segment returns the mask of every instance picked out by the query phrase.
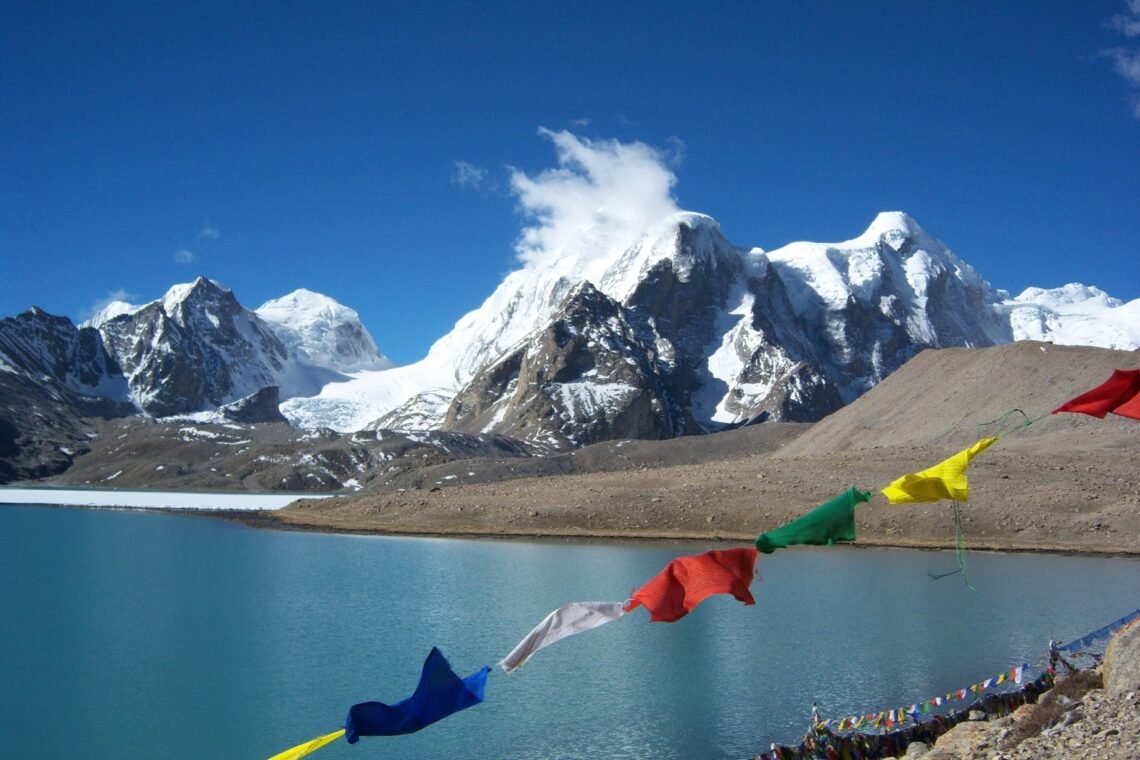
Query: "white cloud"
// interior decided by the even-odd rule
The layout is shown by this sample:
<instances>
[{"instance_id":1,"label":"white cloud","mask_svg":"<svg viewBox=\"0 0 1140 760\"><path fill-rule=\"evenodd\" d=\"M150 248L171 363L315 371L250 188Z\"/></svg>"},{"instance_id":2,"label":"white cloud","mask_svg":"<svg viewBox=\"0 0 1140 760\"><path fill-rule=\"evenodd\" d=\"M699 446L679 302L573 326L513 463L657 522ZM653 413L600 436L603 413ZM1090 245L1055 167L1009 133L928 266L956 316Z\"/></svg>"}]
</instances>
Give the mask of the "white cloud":
<instances>
[{"instance_id":1,"label":"white cloud","mask_svg":"<svg viewBox=\"0 0 1140 760\"><path fill-rule=\"evenodd\" d=\"M196 261L198 257L194 252L184 248L178 248L173 255L173 260L179 264L190 264Z\"/></svg>"},{"instance_id":2,"label":"white cloud","mask_svg":"<svg viewBox=\"0 0 1140 760\"><path fill-rule=\"evenodd\" d=\"M474 189L479 189L487 176L487 170L464 161L458 160L454 162L454 170L451 177L452 184L462 187L468 187Z\"/></svg>"},{"instance_id":3,"label":"white cloud","mask_svg":"<svg viewBox=\"0 0 1140 760\"><path fill-rule=\"evenodd\" d=\"M1140 0L1126 0L1127 12L1115 15L1109 20L1108 25L1112 28L1130 38L1140 36Z\"/></svg>"},{"instance_id":4,"label":"white cloud","mask_svg":"<svg viewBox=\"0 0 1140 760\"><path fill-rule=\"evenodd\" d=\"M668 166L668 155L642 142L623 143L615 140L589 140L565 131L556 132L543 128L538 132L555 146L559 166L532 176L511 168L511 187L528 222L515 246L520 259L526 264L539 265L568 251L587 258L593 252L603 254L631 245L656 225L680 209L671 191L677 179Z\"/></svg>"},{"instance_id":5,"label":"white cloud","mask_svg":"<svg viewBox=\"0 0 1140 760\"><path fill-rule=\"evenodd\" d=\"M1106 55L1113 59L1116 71L1127 81L1132 85L1140 87L1140 49L1134 50L1129 50L1122 48L1116 48L1105 51Z\"/></svg>"},{"instance_id":6,"label":"white cloud","mask_svg":"<svg viewBox=\"0 0 1140 760\"><path fill-rule=\"evenodd\" d=\"M1140 90L1140 45L1131 47L1117 47L1102 51L1102 55L1111 59L1118 74L1134 89ZM1131 39L1140 37L1140 0L1126 0L1126 11L1111 18L1107 23L1108 27ZM1134 92L1130 98L1134 115L1140 120L1140 92Z\"/></svg>"},{"instance_id":7,"label":"white cloud","mask_svg":"<svg viewBox=\"0 0 1140 760\"><path fill-rule=\"evenodd\" d=\"M204 240L217 240L221 238L221 233L219 229L210 225L209 223L206 223L198 234L198 238Z\"/></svg>"},{"instance_id":8,"label":"white cloud","mask_svg":"<svg viewBox=\"0 0 1140 760\"><path fill-rule=\"evenodd\" d=\"M591 123L591 119L586 117L574 119L573 118L570 122L571 125L577 128L582 129L587 128Z\"/></svg>"}]
</instances>

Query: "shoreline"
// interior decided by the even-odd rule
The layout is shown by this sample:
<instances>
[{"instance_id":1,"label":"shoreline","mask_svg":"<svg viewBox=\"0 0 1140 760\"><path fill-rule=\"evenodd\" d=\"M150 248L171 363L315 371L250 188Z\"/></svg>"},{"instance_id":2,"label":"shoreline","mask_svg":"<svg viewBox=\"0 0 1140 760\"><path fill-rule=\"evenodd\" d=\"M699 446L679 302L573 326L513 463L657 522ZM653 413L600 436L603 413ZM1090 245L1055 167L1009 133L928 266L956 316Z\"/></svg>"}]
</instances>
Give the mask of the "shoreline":
<instances>
[{"instance_id":1,"label":"shoreline","mask_svg":"<svg viewBox=\"0 0 1140 760\"><path fill-rule=\"evenodd\" d=\"M505 540L514 539L542 540L546 539L565 540L679 543L702 542L714 543L735 542L754 542L756 534L705 534L693 532L670 533L563 530L542 531L502 528L491 531L477 531L458 529L454 531L344 524L340 525L289 519L276 512L211 511L203 510L199 515L235 521L252 528L295 532L374 536ZM1008 546L991 542L973 543L967 550L1001 553L1050 554L1068 556L1114 557L1135 559L1140 558L1140 551L1123 547L1073 547L1061 545ZM872 538L840 543L835 546L863 549L910 549L926 551L954 551L954 543L919 540L884 540Z\"/></svg>"},{"instance_id":2,"label":"shoreline","mask_svg":"<svg viewBox=\"0 0 1140 760\"><path fill-rule=\"evenodd\" d=\"M753 542L758 533L741 531L657 530L608 528L580 529L575 526L514 526L505 524L480 529L468 524L454 526L421 524L413 519L380 525L375 519L326 517L308 509L298 510L279 508L250 509L214 507L172 507L160 506L71 504L67 502L14 502L13 506L44 507L62 509L103 509L118 512L139 512L215 518L244 525L251 529L311 533L341 534L345 536L383 536L409 538L451 538L455 539L600 541L693 544L726 544L730 542ZM971 539L966 550L991 553L1140 558L1140 548L1108 545L1075 545L1064 542L1020 542L1016 544L988 539ZM954 551L954 541L900 536L878 536L861 531L865 537L835 545L859 549L913 549L929 551Z\"/></svg>"}]
</instances>

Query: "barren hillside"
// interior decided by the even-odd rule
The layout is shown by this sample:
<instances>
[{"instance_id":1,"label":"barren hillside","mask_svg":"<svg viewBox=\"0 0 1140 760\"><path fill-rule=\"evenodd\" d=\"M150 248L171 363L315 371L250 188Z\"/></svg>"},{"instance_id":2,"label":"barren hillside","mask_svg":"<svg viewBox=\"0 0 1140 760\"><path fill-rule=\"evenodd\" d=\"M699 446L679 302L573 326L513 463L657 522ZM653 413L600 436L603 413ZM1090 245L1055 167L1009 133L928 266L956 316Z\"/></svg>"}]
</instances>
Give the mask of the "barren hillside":
<instances>
[{"instance_id":1,"label":"barren hillside","mask_svg":"<svg viewBox=\"0 0 1140 760\"><path fill-rule=\"evenodd\" d=\"M967 545L971 547L1140 552L1140 422L1113 417L1103 420L1064 414L1023 424L1106 379L1113 368L1140 367L1138 353L1021 343L981 350L957 349L924 352L859 400L796 437L797 428L765 431L763 426L706 437L664 442L611 443L580 456L598 459L598 467L576 467L570 474L521 477L515 472L479 473L479 482L467 483L460 477L421 478L419 487L383 491L323 502L301 502L266 520L284 526L380 532L722 538L743 540L790 520L852 484L876 491L900 475L931 465L986 435L1005 434L971 466L972 499L964 508ZM953 540L953 506L949 503L890 505L880 494L858 511L859 542L951 547ZM627 469L614 469L624 450L639 452ZM982 425L1017 407L1029 416L1011 415L999 426ZM683 456L687 447L695 453L713 449L717 456Z\"/></svg>"}]
</instances>

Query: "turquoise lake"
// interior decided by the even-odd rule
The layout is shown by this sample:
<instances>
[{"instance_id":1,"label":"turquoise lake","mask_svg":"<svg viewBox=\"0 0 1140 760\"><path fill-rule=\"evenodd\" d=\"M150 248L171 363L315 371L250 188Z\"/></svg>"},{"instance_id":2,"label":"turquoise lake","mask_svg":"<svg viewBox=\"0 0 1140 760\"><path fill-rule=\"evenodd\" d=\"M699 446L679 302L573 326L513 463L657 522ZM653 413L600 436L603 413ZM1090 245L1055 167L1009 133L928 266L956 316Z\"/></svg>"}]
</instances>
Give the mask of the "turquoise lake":
<instances>
[{"instance_id":1,"label":"turquoise lake","mask_svg":"<svg viewBox=\"0 0 1140 760\"><path fill-rule=\"evenodd\" d=\"M342 725L349 705L365 701L397 702L411 694L430 648L437 645L462 677L497 661L551 610L569 601L621 601L674 557L718 547L696 544L464 540L343 536L254 530L223 520L152 513L0 505L0 756L10 758L263 758ZM745 758L803 735L813 700L826 716L865 713L909 704L978 682L1025 661L1041 663L1048 639L1072 640L1140 607L1140 560L979 552L968 555L972 592L958 575L932 582L927 574L955 568L954 553L844 548L806 548L761 555L754 607L716 596L675 624L650 624L645 610L546 648L510 677L495 669L487 683L485 702L410 736L333 743L312 758Z\"/></svg>"}]
</instances>

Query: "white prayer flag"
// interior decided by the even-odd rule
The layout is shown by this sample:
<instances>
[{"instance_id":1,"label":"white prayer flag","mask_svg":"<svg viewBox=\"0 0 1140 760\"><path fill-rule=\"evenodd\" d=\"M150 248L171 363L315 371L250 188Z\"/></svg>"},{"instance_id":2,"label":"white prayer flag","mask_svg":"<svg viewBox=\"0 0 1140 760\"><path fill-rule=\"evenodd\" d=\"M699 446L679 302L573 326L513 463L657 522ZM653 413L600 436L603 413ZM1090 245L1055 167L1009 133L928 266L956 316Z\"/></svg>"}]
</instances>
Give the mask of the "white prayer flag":
<instances>
[{"instance_id":1,"label":"white prayer flag","mask_svg":"<svg viewBox=\"0 0 1140 760\"><path fill-rule=\"evenodd\" d=\"M520 667L535 653L545 647L571 635L592 629L624 615L622 603L588 602L575 602L564 605L547 615L499 664L505 672L510 673Z\"/></svg>"}]
</instances>

